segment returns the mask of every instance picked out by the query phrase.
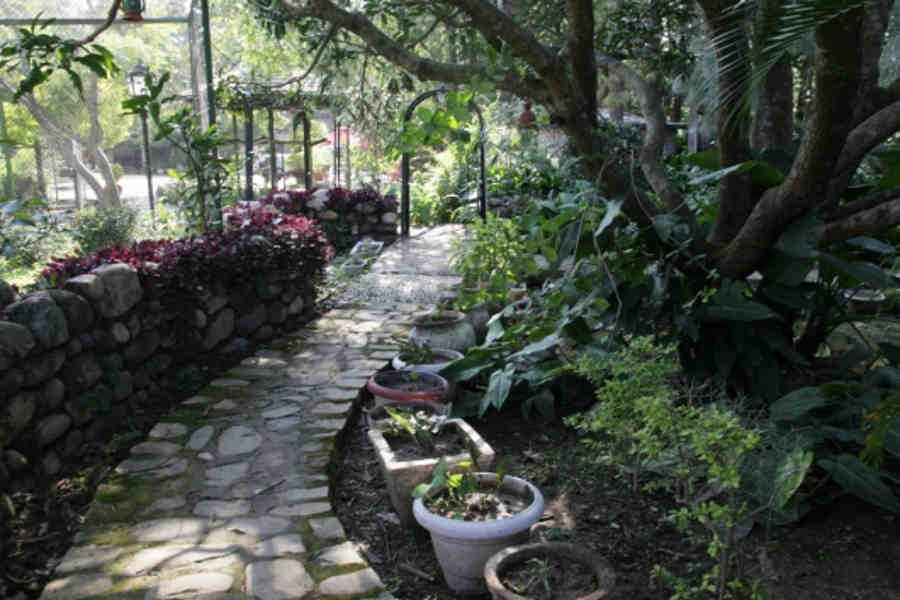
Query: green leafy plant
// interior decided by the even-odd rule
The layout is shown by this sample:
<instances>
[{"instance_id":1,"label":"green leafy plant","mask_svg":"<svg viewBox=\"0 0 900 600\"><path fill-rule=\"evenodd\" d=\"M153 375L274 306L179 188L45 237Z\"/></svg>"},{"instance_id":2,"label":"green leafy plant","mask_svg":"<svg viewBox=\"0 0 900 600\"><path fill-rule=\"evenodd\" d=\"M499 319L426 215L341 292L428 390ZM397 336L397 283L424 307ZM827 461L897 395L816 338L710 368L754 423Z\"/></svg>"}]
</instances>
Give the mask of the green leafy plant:
<instances>
[{"instance_id":1,"label":"green leafy plant","mask_svg":"<svg viewBox=\"0 0 900 600\"><path fill-rule=\"evenodd\" d=\"M568 418L566 422L589 435L584 441L603 463L618 467L631 481L635 490L642 478L647 489L665 489L683 506L669 516L679 529L691 537L706 540L708 554L716 563L697 584L678 579L659 567L654 576L665 582L685 599L711 592L724 599L737 589L756 589L743 581L736 562L737 546L756 520L768 523L775 517L781 520L802 514L797 493L813 461L813 454L799 443L789 444L781 433L760 423L761 419L727 397L722 387L710 383L674 385L677 368L675 346L659 346L648 336L631 339L628 345L611 354L584 354L572 368L595 384L597 402L591 410ZM703 534L696 534L694 526L699 525Z\"/></svg>"},{"instance_id":2,"label":"green leafy plant","mask_svg":"<svg viewBox=\"0 0 900 600\"><path fill-rule=\"evenodd\" d=\"M521 233L512 220L499 218L489 214L484 222L476 221L470 225L466 237L454 243L451 256L451 265L462 278L464 288L460 301L465 304L481 302L504 302L509 296L509 290L529 273L535 273L537 268L532 257L526 253L526 247L521 238Z\"/></svg>"},{"instance_id":3,"label":"green leafy plant","mask_svg":"<svg viewBox=\"0 0 900 600\"><path fill-rule=\"evenodd\" d=\"M413 498L419 498L428 499L431 505L450 515L450 518L463 519L465 515L472 507L471 499L476 495L486 487L478 482L472 467L476 464L479 456L474 446L469 449L471 460L459 462L456 466L458 472L449 472L448 463L446 457L442 457L433 471L431 481L420 484L414 488L411 494ZM498 491L502 486L506 472L505 461L501 460L496 471L496 485L493 491ZM483 509L489 500L486 494L479 494L475 499L477 504L476 509Z\"/></svg>"},{"instance_id":4,"label":"green leafy plant","mask_svg":"<svg viewBox=\"0 0 900 600\"><path fill-rule=\"evenodd\" d=\"M149 114L156 129L154 139L159 140L165 139L183 153L187 168L185 172L169 171L179 184L163 198L174 205L187 221L189 230L194 233L203 233L214 230L220 230L222 226L222 207L232 203L236 200L229 186L231 179L229 171L230 161L219 156L218 149L226 144L226 140L214 125L204 129L197 114L189 107L182 107L164 115L164 108L179 100L174 96L163 96L163 89L171 76L167 71L157 78L152 73L145 76L145 92L122 102L126 114Z\"/></svg>"},{"instance_id":5,"label":"green leafy plant","mask_svg":"<svg viewBox=\"0 0 900 600\"><path fill-rule=\"evenodd\" d=\"M399 355L402 360L409 364L425 364L434 362L438 359L427 342L419 344L414 340L401 340L398 345Z\"/></svg>"},{"instance_id":6,"label":"green leafy plant","mask_svg":"<svg viewBox=\"0 0 900 600\"><path fill-rule=\"evenodd\" d=\"M91 208L81 211L75 215L71 224L71 234L80 247L83 254L94 252L101 249L115 245L128 245L133 239L137 216L137 210L126 206L116 208L104 209Z\"/></svg>"},{"instance_id":7,"label":"green leafy plant","mask_svg":"<svg viewBox=\"0 0 900 600\"><path fill-rule=\"evenodd\" d=\"M435 437L439 435L447 419L447 415L430 414L423 411L409 412L385 406L385 411L389 415L388 430L396 434L403 433L408 434L415 443L428 452L435 450Z\"/></svg>"}]
</instances>

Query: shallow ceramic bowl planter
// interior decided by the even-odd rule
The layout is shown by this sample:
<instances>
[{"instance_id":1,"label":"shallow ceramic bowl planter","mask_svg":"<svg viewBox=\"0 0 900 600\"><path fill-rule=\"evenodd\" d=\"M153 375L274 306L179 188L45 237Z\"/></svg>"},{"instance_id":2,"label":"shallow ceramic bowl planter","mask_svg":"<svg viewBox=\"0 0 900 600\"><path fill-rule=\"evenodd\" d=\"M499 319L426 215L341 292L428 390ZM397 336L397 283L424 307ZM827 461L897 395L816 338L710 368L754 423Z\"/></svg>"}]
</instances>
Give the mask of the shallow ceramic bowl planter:
<instances>
[{"instance_id":1,"label":"shallow ceramic bowl planter","mask_svg":"<svg viewBox=\"0 0 900 600\"><path fill-rule=\"evenodd\" d=\"M530 528L541 516L544 509L544 500L540 491L526 480L506 475L500 487L502 493L517 497L528 503L525 509L508 518L479 521L466 521L448 518L429 511L422 498L415 499L412 511L417 522L430 532L433 547L447 584L455 592L462 595L483 594L487 590L483 575L484 566L490 557L505 547L527 542ZM497 481L496 473L474 473L480 484L495 486Z\"/></svg>"},{"instance_id":2,"label":"shallow ceramic bowl planter","mask_svg":"<svg viewBox=\"0 0 900 600\"><path fill-rule=\"evenodd\" d=\"M404 526L410 527L415 523L412 510L413 500L411 496L413 489L421 483L428 481L440 458L426 458L411 460L403 460L392 450L384 434L384 428L377 420L368 432L369 441L373 444L381 468L392 505ZM462 445L467 448L473 447L477 448L479 456L474 466L482 470L490 470L495 457L495 452L491 447L468 423L461 419L448 419L442 427L455 429L461 437ZM472 460L468 451L454 455L445 457L448 465L451 470L462 462Z\"/></svg>"},{"instance_id":3,"label":"shallow ceramic bowl planter","mask_svg":"<svg viewBox=\"0 0 900 600\"><path fill-rule=\"evenodd\" d=\"M350 256L360 255L364 257L371 257L380 253L384 245L384 241L377 241L370 238L364 238L357 242L350 251Z\"/></svg>"},{"instance_id":4,"label":"shallow ceramic bowl planter","mask_svg":"<svg viewBox=\"0 0 900 600\"><path fill-rule=\"evenodd\" d=\"M452 362L461 359L464 355L458 351L446 348L431 348L431 352L434 356L434 361L427 363L412 363L408 362L403 359L402 353L398 353L392 360L392 367L396 370L408 370L433 373L438 373Z\"/></svg>"},{"instance_id":5,"label":"shallow ceramic bowl planter","mask_svg":"<svg viewBox=\"0 0 900 600\"><path fill-rule=\"evenodd\" d=\"M451 363L464 357L464 355L458 351L446 348L432 348L431 352L434 356L433 362L425 363L409 363L404 360L400 352L392 359L392 367L396 370L407 370L439 374L440 371ZM445 397L447 401L451 400L455 397L456 385L453 383L448 383L448 388Z\"/></svg>"},{"instance_id":6,"label":"shallow ceramic bowl planter","mask_svg":"<svg viewBox=\"0 0 900 600\"><path fill-rule=\"evenodd\" d=\"M456 311L438 311L419 316L414 321L414 325L409 335L409 340L421 345L427 344L433 348L447 348L461 352L465 351L476 344L476 336L474 328L463 313Z\"/></svg>"},{"instance_id":7,"label":"shallow ceramic bowl planter","mask_svg":"<svg viewBox=\"0 0 900 600\"><path fill-rule=\"evenodd\" d=\"M600 600L609 596L615 584L615 573L609 562L601 556L576 545L565 543L542 542L508 547L493 555L486 563L484 569L485 582L493 600L530 600L528 597L512 592L502 583L501 578L508 569L534 558L542 559L553 558L564 564L579 563L593 571L594 588L574 600Z\"/></svg>"},{"instance_id":8,"label":"shallow ceramic bowl planter","mask_svg":"<svg viewBox=\"0 0 900 600\"><path fill-rule=\"evenodd\" d=\"M375 396L375 407L391 403L396 404L438 404L442 409L448 386L448 381L435 373L421 372L406 370L378 372L374 374L367 383L367 390Z\"/></svg>"}]
</instances>

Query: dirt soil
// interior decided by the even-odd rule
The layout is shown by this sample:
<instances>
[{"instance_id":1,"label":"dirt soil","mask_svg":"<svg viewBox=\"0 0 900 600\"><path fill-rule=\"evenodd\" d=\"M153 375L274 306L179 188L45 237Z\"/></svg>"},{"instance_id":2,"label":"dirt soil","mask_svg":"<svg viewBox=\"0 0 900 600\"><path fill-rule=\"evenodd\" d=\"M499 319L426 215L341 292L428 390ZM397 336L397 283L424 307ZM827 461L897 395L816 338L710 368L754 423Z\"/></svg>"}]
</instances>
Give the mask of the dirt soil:
<instances>
[{"instance_id":1,"label":"dirt soil","mask_svg":"<svg viewBox=\"0 0 900 600\"><path fill-rule=\"evenodd\" d=\"M577 600L597 590L593 571L586 565L576 562L566 562L552 555L541 558L536 557L511 566L498 575L502 583L510 591L535 600Z\"/></svg>"},{"instance_id":2,"label":"dirt soil","mask_svg":"<svg viewBox=\"0 0 900 600\"><path fill-rule=\"evenodd\" d=\"M574 431L559 422L545 423L523 420L517 409L470 422L507 463L507 473L528 479L542 491L547 503L546 513L532 531L533 540L568 541L601 554L613 564L617 580L611 600L668 600L674 592L650 578L654 564L695 582L712 566L704 543L692 543L676 530L667 515L678 506L664 493L635 492L609 469L597 465ZM741 563L746 581L759 580L774 600L900 600L900 522L897 517L847 496L818 508L797 524L773 529L767 539L758 526L742 545ZM390 505L376 458L365 435L365 425L359 420L348 425L343 462L334 490L335 508L351 540L355 541L391 592L401 600L456 600L457 596L445 586L426 531L402 529Z\"/></svg>"},{"instance_id":3,"label":"dirt soil","mask_svg":"<svg viewBox=\"0 0 900 600\"><path fill-rule=\"evenodd\" d=\"M465 452L465 446L462 435L455 427L444 427L437 435L433 437L434 449L423 448L409 434L393 435L385 434L385 439L397 458L404 461L456 455Z\"/></svg>"}]
</instances>

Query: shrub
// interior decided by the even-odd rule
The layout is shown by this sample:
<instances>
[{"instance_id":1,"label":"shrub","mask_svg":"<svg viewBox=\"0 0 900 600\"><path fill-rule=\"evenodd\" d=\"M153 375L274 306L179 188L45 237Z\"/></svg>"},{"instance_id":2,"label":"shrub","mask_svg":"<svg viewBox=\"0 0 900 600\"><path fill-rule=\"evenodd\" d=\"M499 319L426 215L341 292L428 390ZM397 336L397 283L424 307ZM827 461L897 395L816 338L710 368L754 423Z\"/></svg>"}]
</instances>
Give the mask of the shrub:
<instances>
[{"instance_id":1,"label":"shrub","mask_svg":"<svg viewBox=\"0 0 900 600\"><path fill-rule=\"evenodd\" d=\"M82 253L86 254L115 245L125 245L131 242L133 238L137 216L136 210L129 207L123 206L118 208L104 209L86 209L76 214L71 225L72 236L81 248Z\"/></svg>"},{"instance_id":2,"label":"shrub","mask_svg":"<svg viewBox=\"0 0 900 600\"><path fill-rule=\"evenodd\" d=\"M211 286L252 279L261 272L274 272L294 277L311 284L323 276L325 265L333 253L325 235L316 223L304 217L277 214L243 206L227 211L226 215L233 228L225 233L215 232L199 237L171 240L144 241L127 246L116 245L82 257L54 259L42 273L47 280L58 285L67 279L89 271L103 264L119 262L134 266L144 284L157 289L160 294L186 292L193 292L199 286Z\"/></svg>"}]
</instances>

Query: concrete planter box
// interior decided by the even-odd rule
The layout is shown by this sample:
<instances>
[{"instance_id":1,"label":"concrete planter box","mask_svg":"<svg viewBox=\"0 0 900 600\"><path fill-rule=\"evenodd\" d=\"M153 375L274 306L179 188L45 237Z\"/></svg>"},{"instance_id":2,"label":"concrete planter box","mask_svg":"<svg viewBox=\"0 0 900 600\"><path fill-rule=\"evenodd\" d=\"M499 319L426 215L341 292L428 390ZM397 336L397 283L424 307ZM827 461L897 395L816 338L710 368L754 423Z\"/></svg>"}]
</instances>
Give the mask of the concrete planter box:
<instances>
[{"instance_id":1,"label":"concrete planter box","mask_svg":"<svg viewBox=\"0 0 900 600\"><path fill-rule=\"evenodd\" d=\"M385 480L392 505L404 526L412 526L415 522L412 511L412 490L419 484L429 480L440 458L429 458L413 460L400 460L390 447L381 428L373 427L368 430L368 436L375 449ZM465 447L476 447L480 456L472 469L489 471L495 457L495 452L487 442L467 423L461 419L450 419L443 426L447 428L454 427L462 436ZM467 452L445 457L451 470L461 462L471 460L471 456Z\"/></svg>"}]
</instances>

